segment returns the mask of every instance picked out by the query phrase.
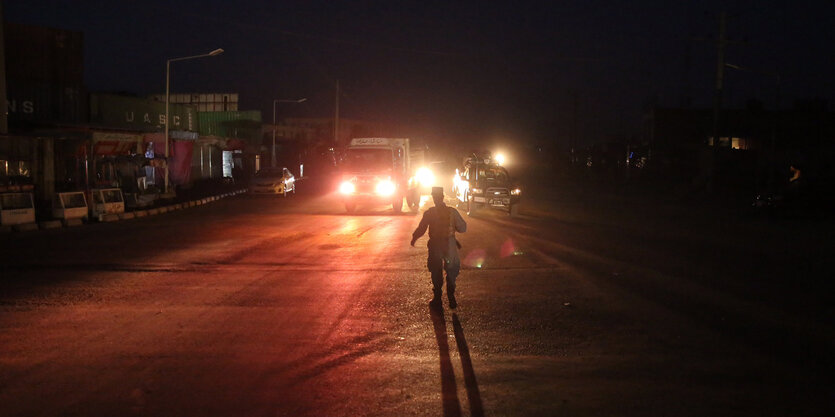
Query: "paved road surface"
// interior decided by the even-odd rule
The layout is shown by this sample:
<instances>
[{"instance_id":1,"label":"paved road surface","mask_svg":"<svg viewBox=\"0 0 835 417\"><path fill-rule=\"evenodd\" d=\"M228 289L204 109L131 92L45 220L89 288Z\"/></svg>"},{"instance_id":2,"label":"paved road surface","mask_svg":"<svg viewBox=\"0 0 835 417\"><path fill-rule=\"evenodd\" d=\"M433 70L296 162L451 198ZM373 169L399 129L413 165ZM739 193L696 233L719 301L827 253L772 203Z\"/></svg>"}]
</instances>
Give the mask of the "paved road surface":
<instances>
[{"instance_id":1,"label":"paved road surface","mask_svg":"<svg viewBox=\"0 0 835 417\"><path fill-rule=\"evenodd\" d=\"M815 290L831 270L831 245L797 245L796 226L765 227L758 221L738 222L727 217L712 218L672 204L649 204L574 189L528 205L518 220L492 212L468 219L469 232L461 236L465 266L459 281L459 309L434 315L427 306L431 288L425 266L425 237L412 249L407 242L420 214L391 215L385 207L373 207L362 215L345 215L333 198L305 194L286 199L241 196L182 211L124 222L0 237L0 415L296 416L401 415L571 415L832 415L833 405L832 365L833 331L831 293ZM805 225L802 236L815 236L816 228Z\"/></svg>"}]
</instances>

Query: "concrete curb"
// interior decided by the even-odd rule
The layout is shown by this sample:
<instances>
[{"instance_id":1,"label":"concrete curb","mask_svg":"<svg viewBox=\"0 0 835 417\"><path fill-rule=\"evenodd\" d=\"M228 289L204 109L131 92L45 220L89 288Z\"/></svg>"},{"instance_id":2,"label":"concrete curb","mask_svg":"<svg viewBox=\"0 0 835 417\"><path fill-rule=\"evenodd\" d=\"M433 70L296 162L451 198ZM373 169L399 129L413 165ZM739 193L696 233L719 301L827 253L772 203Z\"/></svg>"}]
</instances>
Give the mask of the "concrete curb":
<instances>
[{"instance_id":1,"label":"concrete curb","mask_svg":"<svg viewBox=\"0 0 835 417\"><path fill-rule=\"evenodd\" d=\"M39 222L39 227L41 230L48 229L56 229L64 227L61 221L62 220L46 220L48 221L43 221Z\"/></svg>"},{"instance_id":2,"label":"concrete curb","mask_svg":"<svg viewBox=\"0 0 835 417\"><path fill-rule=\"evenodd\" d=\"M99 222L103 223L127 220L165 213L206 204L226 198L246 193L249 189L243 188L236 190L223 193L196 200L159 207L114 214L113 213L100 215ZM69 219L60 219L46 220L36 223L30 223L8 226L0 226L0 234L6 233L32 231L81 226L85 224L83 218L71 218Z\"/></svg>"},{"instance_id":3,"label":"concrete curb","mask_svg":"<svg viewBox=\"0 0 835 417\"><path fill-rule=\"evenodd\" d=\"M27 223L23 224L13 225L12 228L15 231L19 232L30 231L34 231L38 230L38 224L36 223Z\"/></svg>"},{"instance_id":4,"label":"concrete curb","mask_svg":"<svg viewBox=\"0 0 835 417\"><path fill-rule=\"evenodd\" d=\"M114 213L110 213L106 214L100 215L99 221L102 222L114 222L119 220L119 215Z\"/></svg>"},{"instance_id":5,"label":"concrete curb","mask_svg":"<svg viewBox=\"0 0 835 417\"><path fill-rule=\"evenodd\" d=\"M63 221L65 227L71 227L80 226L84 224L82 218L68 218Z\"/></svg>"}]
</instances>

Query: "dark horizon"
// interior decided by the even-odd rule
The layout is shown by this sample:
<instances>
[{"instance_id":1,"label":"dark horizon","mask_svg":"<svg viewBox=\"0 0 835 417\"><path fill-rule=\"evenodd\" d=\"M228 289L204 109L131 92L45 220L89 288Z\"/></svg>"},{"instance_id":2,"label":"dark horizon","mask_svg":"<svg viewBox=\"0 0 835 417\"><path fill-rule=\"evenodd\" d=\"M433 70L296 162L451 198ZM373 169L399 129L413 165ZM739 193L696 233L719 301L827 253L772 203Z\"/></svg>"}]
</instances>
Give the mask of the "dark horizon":
<instances>
[{"instance_id":1,"label":"dark horizon","mask_svg":"<svg viewBox=\"0 0 835 417\"><path fill-rule=\"evenodd\" d=\"M141 96L164 92L165 59L204 53L220 47L227 51L218 58L172 63L172 93L203 92L238 92L241 98L240 110L261 110L265 121L271 121L272 99L309 98L305 104L280 106L280 116L332 117L335 83L341 82L340 116L405 125L411 134L468 141L567 142L576 122L578 137L586 144L614 138L626 138L637 134L645 105L709 107L712 103L715 71L719 11L728 10L728 44L726 62L751 69L725 71L724 106L741 108L750 98L762 101L766 109L776 106L777 84L771 73L780 73L781 108L788 108L797 98L833 98L833 85L828 76L835 71L835 62L828 46L830 27L806 24L812 17L821 22L834 11L825 5L759 7L758 2L736 2L725 8L720 2L672 4L657 2L613 6L605 2L552 5L445 4L432 7L417 3L360 7L319 2L251 2L244 6L232 6L219 1L170 5L154 1L130 5L93 1L79 2L37 1L5 4L5 21L83 31L85 86L92 91L129 91Z\"/></svg>"}]
</instances>

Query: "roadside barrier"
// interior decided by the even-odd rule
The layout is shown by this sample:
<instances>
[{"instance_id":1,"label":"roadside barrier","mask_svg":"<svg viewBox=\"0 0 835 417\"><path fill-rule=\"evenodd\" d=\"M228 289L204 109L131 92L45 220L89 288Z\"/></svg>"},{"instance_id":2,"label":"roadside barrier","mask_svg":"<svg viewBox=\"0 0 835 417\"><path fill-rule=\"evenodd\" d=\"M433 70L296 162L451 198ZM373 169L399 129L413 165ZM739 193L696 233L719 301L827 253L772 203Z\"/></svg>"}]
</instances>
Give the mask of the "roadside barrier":
<instances>
[{"instance_id":1,"label":"roadside barrier","mask_svg":"<svg viewBox=\"0 0 835 417\"><path fill-rule=\"evenodd\" d=\"M248 190L246 188L237 190L203 198L159 207L150 208L118 213L101 214L98 219L98 223L106 223L137 219L154 215L177 211L206 204L226 198L246 193ZM66 219L58 219L46 220L34 223L29 223L0 227L0 234L9 234L17 232L30 232L34 231L67 228L81 226L85 224L83 218L68 218Z\"/></svg>"}]
</instances>

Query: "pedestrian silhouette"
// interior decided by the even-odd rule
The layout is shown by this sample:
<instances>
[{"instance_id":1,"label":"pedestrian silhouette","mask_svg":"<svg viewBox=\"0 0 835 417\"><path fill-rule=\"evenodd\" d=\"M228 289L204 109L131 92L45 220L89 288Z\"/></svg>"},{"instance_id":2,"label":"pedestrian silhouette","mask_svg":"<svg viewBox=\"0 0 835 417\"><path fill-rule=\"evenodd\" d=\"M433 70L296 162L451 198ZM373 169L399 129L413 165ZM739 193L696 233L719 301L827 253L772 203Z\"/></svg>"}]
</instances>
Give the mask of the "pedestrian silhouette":
<instances>
[{"instance_id":1,"label":"pedestrian silhouette","mask_svg":"<svg viewBox=\"0 0 835 417\"><path fill-rule=\"evenodd\" d=\"M441 298L444 279L444 271L446 271L447 294L450 308L457 308L457 302L455 298L456 279L460 270L460 260L458 252L460 245L455 237L456 232L462 233L466 232L467 224L456 209L445 205L443 187L433 187L431 192L435 206L425 211L419 225L413 233L410 245L414 246L416 241L429 229L428 255L427 265L430 272L433 288L433 297L429 305L434 308L440 308L442 304Z\"/></svg>"}]
</instances>

